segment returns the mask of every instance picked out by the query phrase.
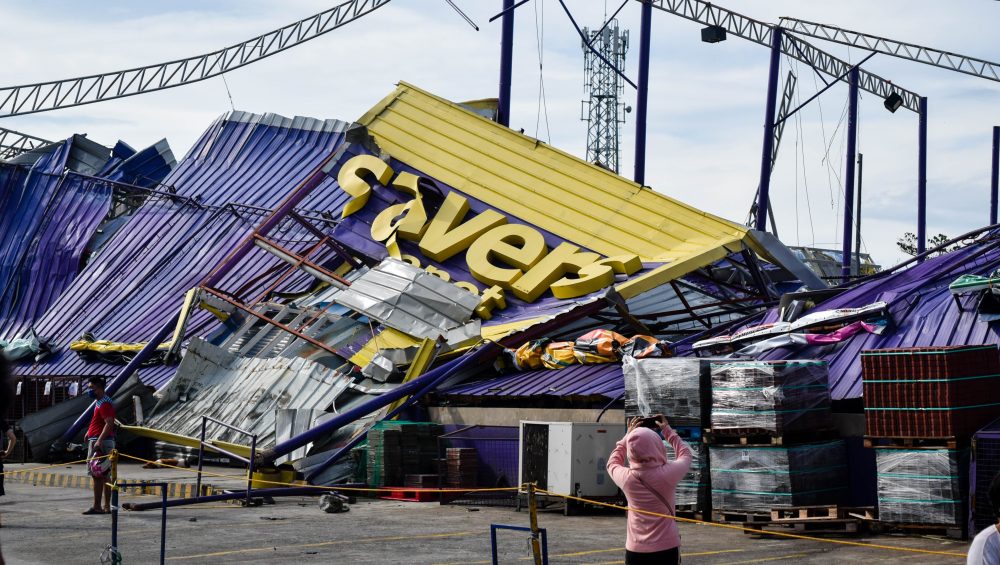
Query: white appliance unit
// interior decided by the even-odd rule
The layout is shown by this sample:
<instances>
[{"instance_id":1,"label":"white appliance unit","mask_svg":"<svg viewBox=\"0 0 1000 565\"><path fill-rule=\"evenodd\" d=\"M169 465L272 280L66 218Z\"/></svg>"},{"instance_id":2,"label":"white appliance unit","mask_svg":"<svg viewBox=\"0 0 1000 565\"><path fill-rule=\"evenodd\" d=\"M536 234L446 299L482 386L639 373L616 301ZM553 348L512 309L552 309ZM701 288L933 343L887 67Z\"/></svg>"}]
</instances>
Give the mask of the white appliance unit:
<instances>
[{"instance_id":1,"label":"white appliance unit","mask_svg":"<svg viewBox=\"0 0 1000 565\"><path fill-rule=\"evenodd\" d=\"M519 483L536 482L538 488L555 493L590 498L615 496L619 490L606 471L607 460L615 445L625 435L625 424L521 421L519 439Z\"/></svg>"}]
</instances>

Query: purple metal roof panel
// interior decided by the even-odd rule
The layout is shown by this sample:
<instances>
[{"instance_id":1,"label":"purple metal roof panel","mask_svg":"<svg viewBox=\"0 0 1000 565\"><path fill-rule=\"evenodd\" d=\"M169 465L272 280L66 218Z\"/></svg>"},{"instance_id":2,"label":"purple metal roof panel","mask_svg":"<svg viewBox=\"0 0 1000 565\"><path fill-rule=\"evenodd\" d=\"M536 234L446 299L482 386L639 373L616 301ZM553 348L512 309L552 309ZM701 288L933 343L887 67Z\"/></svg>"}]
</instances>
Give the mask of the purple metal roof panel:
<instances>
[{"instance_id":1,"label":"purple metal roof panel","mask_svg":"<svg viewBox=\"0 0 1000 565\"><path fill-rule=\"evenodd\" d=\"M539 370L522 372L490 379L463 384L437 393L442 397L454 396L499 397L552 396L561 397L588 396L602 396L613 400L624 393L624 379L621 363L608 363L594 365L576 365L557 370Z\"/></svg>"},{"instance_id":2,"label":"purple metal roof panel","mask_svg":"<svg viewBox=\"0 0 1000 565\"><path fill-rule=\"evenodd\" d=\"M814 358L828 360L830 369L831 391L834 399L857 398L862 395L862 382L859 352L870 349L978 344L1000 344L1000 327L981 321L976 308L979 295L964 295L957 303L947 286L962 274L988 275L1000 267L1000 233L993 233L966 247L925 261L910 268L866 281L818 305L814 311L858 307L878 301L887 301L893 323L881 335L863 334L833 346L811 346L793 349L781 348L763 354L760 359ZM761 323L777 320L777 310L771 310Z\"/></svg>"},{"instance_id":3,"label":"purple metal roof panel","mask_svg":"<svg viewBox=\"0 0 1000 565\"><path fill-rule=\"evenodd\" d=\"M72 138L54 151L38 160L29 170L9 165L3 165L4 186L0 216L0 335L9 339L22 335L37 317L71 282L79 269L80 257L89 238L109 209L111 188L82 181L79 177L61 176L74 147Z\"/></svg>"},{"instance_id":4,"label":"purple metal roof panel","mask_svg":"<svg viewBox=\"0 0 1000 565\"><path fill-rule=\"evenodd\" d=\"M0 165L0 178L3 185L0 227L0 258L0 337L10 339L23 336L55 301L77 276L86 247L110 209L112 187L96 178L77 174L73 169L93 170L103 158L107 161L102 169L108 179L115 180L125 175L144 186L155 184L168 172L174 161L165 140L137 154L129 148L132 157L121 159L128 154L118 147L108 159L109 150L79 136L73 136L33 162L31 166Z\"/></svg>"},{"instance_id":5,"label":"purple metal roof panel","mask_svg":"<svg viewBox=\"0 0 1000 565\"><path fill-rule=\"evenodd\" d=\"M300 118L292 120L269 114L262 116L235 112L214 122L163 184L176 190L178 196L194 199L198 204L161 197L151 197L116 235L37 324L39 334L55 341L62 351L36 365L17 367L17 373L37 376L114 375L121 369L118 365L85 361L64 348L88 330L99 339L128 342L145 341L181 307L183 294L217 266L233 247L255 228L265 214L287 196L341 141L348 123ZM278 264L279 259L256 249L220 285L236 288ZM333 179L327 179L303 204L303 208L337 213L349 197L339 189ZM158 388L173 376L173 367L155 367L140 370L143 381ZM201 335L215 324L209 314L201 312L190 322L188 335ZM294 230L274 234L286 243L297 239ZM225 206L235 202L246 206Z\"/></svg>"}]
</instances>

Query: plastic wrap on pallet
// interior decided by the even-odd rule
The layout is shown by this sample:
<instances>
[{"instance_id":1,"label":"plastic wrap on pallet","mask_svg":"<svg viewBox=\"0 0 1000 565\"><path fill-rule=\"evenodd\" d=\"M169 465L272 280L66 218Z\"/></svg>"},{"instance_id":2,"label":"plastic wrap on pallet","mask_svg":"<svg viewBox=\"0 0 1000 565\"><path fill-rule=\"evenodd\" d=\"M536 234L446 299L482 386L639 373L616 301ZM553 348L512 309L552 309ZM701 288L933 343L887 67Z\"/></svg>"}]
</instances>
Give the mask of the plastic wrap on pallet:
<instances>
[{"instance_id":1,"label":"plastic wrap on pallet","mask_svg":"<svg viewBox=\"0 0 1000 565\"><path fill-rule=\"evenodd\" d=\"M908 524L936 524L960 526L964 525L967 500L967 474L968 450L940 449L894 449L876 449L879 517L881 521Z\"/></svg>"},{"instance_id":2,"label":"plastic wrap on pallet","mask_svg":"<svg viewBox=\"0 0 1000 565\"><path fill-rule=\"evenodd\" d=\"M690 507L695 510L707 512L710 508L710 481L708 451L708 446L700 441L685 440L689 445L692 455L692 463L688 472L677 485L676 492L676 508ZM670 444L664 441L669 459L673 459L675 454Z\"/></svg>"},{"instance_id":3,"label":"plastic wrap on pallet","mask_svg":"<svg viewBox=\"0 0 1000 565\"><path fill-rule=\"evenodd\" d=\"M847 491L846 453L844 441L835 441L784 447L774 446L710 445L709 449L712 502L712 509L753 512L768 512L773 508L828 504L838 504Z\"/></svg>"},{"instance_id":4,"label":"plastic wrap on pallet","mask_svg":"<svg viewBox=\"0 0 1000 565\"><path fill-rule=\"evenodd\" d=\"M989 488L993 479L1000 474L1000 418L975 433L973 440L973 459L970 465L970 495L972 515L972 531L977 532L996 522L996 517L989 499Z\"/></svg>"},{"instance_id":5,"label":"plastic wrap on pallet","mask_svg":"<svg viewBox=\"0 0 1000 565\"><path fill-rule=\"evenodd\" d=\"M782 361L778 362L743 362L711 363L712 398L711 425L713 432L732 430L762 430L778 435L794 432L806 432L833 428L831 400L828 384L828 369L825 361Z\"/></svg>"},{"instance_id":6,"label":"plastic wrap on pallet","mask_svg":"<svg viewBox=\"0 0 1000 565\"><path fill-rule=\"evenodd\" d=\"M625 413L626 417L665 414L673 426L706 426L711 399L710 384L710 360L690 358L652 358L638 359L627 357L622 361L626 392L625 399Z\"/></svg>"}]
</instances>

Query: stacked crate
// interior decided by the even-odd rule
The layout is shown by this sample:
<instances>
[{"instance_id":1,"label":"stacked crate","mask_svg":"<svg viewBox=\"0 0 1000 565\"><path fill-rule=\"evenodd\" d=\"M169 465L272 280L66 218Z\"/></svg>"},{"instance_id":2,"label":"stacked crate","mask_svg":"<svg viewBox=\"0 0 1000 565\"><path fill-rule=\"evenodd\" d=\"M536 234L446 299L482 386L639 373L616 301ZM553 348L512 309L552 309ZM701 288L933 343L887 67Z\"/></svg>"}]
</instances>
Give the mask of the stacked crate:
<instances>
[{"instance_id":1,"label":"stacked crate","mask_svg":"<svg viewBox=\"0 0 1000 565\"><path fill-rule=\"evenodd\" d=\"M478 471L478 457L476 448L447 448L445 460L445 486L451 488L473 487L476 486Z\"/></svg>"},{"instance_id":2,"label":"stacked crate","mask_svg":"<svg viewBox=\"0 0 1000 565\"><path fill-rule=\"evenodd\" d=\"M367 437L368 441L367 484L373 487L396 486L401 485L403 477L402 466L402 450L400 441L401 431L393 429L375 428L368 432Z\"/></svg>"},{"instance_id":3,"label":"stacked crate","mask_svg":"<svg viewBox=\"0 0 1000 565\"><path fill-rule=\"evenodd\" d=\"M367 477L369 486L404 486L406 475L424 475L423 481L431 480L425 476L436 476L437 437L443 432L443 426L434 423L399 421L383 421L375 425L367 434L368 441L365 473Z\"/></svg>"},{"instance_id":4,"label":"stacked crate","mask_svg":"<svg viewBox=\"0 0 1000 565\"><path fill-rule=\"evenodd\" d=\"M710 453L712 505L718 519L725 519L728 512L750 514L767 513L776 508L840 503L847 490L847 456L844 442L835 438L828 382L828 370L825 361L732 361L711 363L712 404L709 430L706 435Z\"/></svg>"},{"instance_id":5,"label":"stacked crate","mask_svg":"<svg viewBox=\"0 0 1000 565\"><path fill-rule=\"evenodd\" d=\"M691 467L676 489L676 509L700 512L707 517L711 511L710 476L707 446L701 441L701 430L708 425L711 403L710 359L688 358L649 358L645 359L627 359L623 364L626 391L625 400L625 411L626 421L632 417L662 414L667 416L671 425L688 444L692 452L692 463ZM672 448L667 444L669 458L674 458Z\"/></svg>"},{"instance_id":6,"label":"stacked crate","mask_svg":"<svg viewBox=\"0 0 1000 565\"><path fill-rule=\"evenodd\" d=\"M956 346L873 350L861 352L866 420L866 435L874 437L899 438L951 438L968 440L976 431L993 420L1000 408L1000 356L995 345L982 346Z\"/></svg>"},{"instance_id":7,"label":"stacked crate","mask_svg":"<svg viewBox=\"0 0 1000 565\"><path fill-rule=\"evenodd\" d=\"M861 352L866 422L866 444L875 448L878 468L878 495L880 520L907 525L938 525L961 532L967 528L968 474L969 447L972 435L996 416L1000 401L1000 360L996 346L974 345L873 350Z\"/></svg>"}]
</instances>

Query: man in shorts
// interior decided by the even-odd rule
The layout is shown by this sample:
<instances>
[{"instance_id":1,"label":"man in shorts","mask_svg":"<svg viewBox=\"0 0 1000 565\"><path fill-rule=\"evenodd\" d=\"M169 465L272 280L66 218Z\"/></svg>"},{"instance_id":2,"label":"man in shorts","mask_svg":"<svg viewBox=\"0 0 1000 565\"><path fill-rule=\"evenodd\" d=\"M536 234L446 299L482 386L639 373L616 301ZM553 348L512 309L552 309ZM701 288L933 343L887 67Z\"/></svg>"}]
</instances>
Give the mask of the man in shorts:
<instances>
[{"instance_id":1,"label":"man in shorts","mask_svg":"<svg viewBox=\"0 0 1000 565\"><path fill-rule=\"evenodd\" d=\"M103 377L94 376L89 379L90 387L87 394L97 400L91 422L85 435L88 449L87 457L88 461L88 470L93 480L94 503L92 507L82 513L86 515L101 514L110 514L110 507L111 487L106 483L110 478L95 473L90 461L93 457L109 456L115 447L115 413L112 400L106 393L105 386L105 381ZM99 462L104 470L110 467L108 459L103 459Z\"/></svg>"}]
</instances>

